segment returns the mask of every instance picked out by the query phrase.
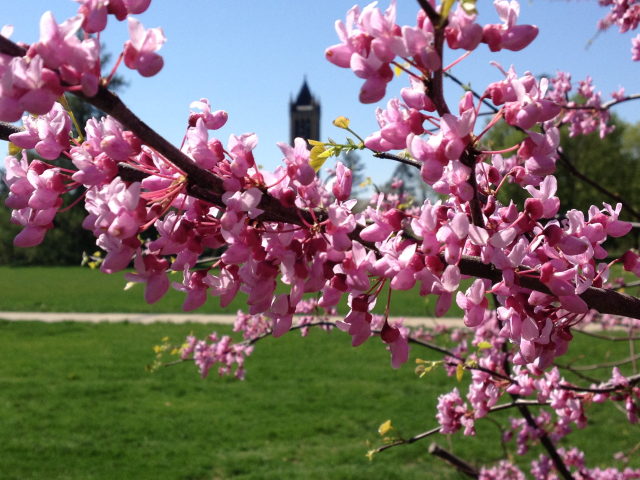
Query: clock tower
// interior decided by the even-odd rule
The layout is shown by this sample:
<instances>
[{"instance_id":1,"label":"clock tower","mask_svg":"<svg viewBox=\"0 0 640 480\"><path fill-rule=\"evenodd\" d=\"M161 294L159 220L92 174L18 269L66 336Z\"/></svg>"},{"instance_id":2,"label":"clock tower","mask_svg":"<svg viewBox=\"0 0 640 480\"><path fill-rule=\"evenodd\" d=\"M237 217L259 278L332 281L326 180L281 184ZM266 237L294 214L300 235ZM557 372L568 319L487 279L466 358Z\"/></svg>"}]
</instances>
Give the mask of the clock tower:
<instances>
[{"instance_id":1,"label":"clock tower","mask_svg":"<svg viewBox=\"0 0 640 480\"><path fill-rule=\"evenodd\" d=\"M305 77L303 84L295 102L291 98L290 103L290 145L294 146L294 139L300 137L306 140L320 140L320 106L319 102L311 93Z\"/></svg>"}]
</instances>

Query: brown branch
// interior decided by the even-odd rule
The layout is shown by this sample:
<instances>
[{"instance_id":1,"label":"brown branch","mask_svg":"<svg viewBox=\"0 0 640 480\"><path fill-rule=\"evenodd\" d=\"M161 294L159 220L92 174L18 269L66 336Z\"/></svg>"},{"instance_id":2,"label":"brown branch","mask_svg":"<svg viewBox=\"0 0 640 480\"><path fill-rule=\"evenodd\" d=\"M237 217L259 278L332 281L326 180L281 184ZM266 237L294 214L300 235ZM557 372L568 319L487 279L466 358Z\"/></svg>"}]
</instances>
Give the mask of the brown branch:
<instances>
[{"instance_id":1,"label":"brown branch","mask_svg":"<svg viewBox=\"0 0 640 480\"><path fill-rule=\"evenodd\" d=\"M469 202L470 211L471 211L472 224L483 228L485 227L481 203L478 197L478 188L476 178L476 163L479 153L474 148L471 152L467 151L463 152L460 161L463 165L467 166L471 171L469 179L467 181L471 186L474 192L473 197Z\"/></svg>"},{"instance_id":2,"label":"brown branch","mask_svg":"<svg viewBox=\"0 0 640 480\"><path fill-rule=\"evenodd\" d=\"M579 296L586 302L589 307L596 310L601 313L606 313L639 319L640 317L640 299L629 295L599 288L594 287L590 287ZM491 264L487 265L478 257L463 255L459 265L461 274L492 280L495 284L503 280L501 271ZM552 295L551 291L537 278L520 276L518 279L520 286L529 289ZM441 254L441 261L444 257Z\"/></svg>"},{"instance_id":3,"label":"brown branch","mask_svg":"<svg viewBox=\"0 0 640 480\"><path fill-rule=\"evenodd\" d=\"M4 122L0 122L0 139L7 141L9 141L9 137L11 134L18 133L23 130L23 127L19 127L10 123Z\"/></svg>"},{"instance_id":4,"label":"brown branch","mask_svg":"<svg viewBox=\"0 0 640 480\"><path fill-rule=\"evenodd\" d=\"M16 44L7 38L0 36L0 53L2 53L14 57L21 57L26 55L27 50L20 46Z\"/></svg>"},{"instance_id":5,"label":"brown branch","mask_svg":"<svg viewBox=\"0 0 640 480\"><path fill-rule=\"evenodd\" d=\"M433 7L429 4L428 0L417 0L420 6L425 12L432 24L436 27L438 26L441 20L440 16Z\"/></svg>"},{"instance_id":6,"label":"brown branch","mask_svg":"<svg viewBox=\"0 0 640 480\"><path fill-rule=\"evenodd\" d=\"M479 471L473 466L437 444L434 442L429 446L428 451L430 454L440 458L448 464L453 467L461 473L471 478L478 479L479 477Z\"/></svg>"},{"instance_id":7,"label":"brown branch","mask_svg":"<svg viewBox=\"0 0 640 480\"><path fill-rule=\"evenodd\" d=\"M444 64L443 52L444 40L444 28L438 28L438 24L434 24L435 28L434 35L434 46L442 64L440 69L433 72L432 78L424 80L427 95L435 106L438 113L441 118L444 114L451 113L444 98L443 87L443 72L442 67Z\"/></svg>"},{"instance_id":8,"label":"brown branch","mask_svg":"<svg viewBox=\"0 0 640 480\"><path fill-rule=\"evenodd\" d=\"M411 444L422 439L432 435L439 432L442 428L441 426L433 429L410 438L406 440L404 439L393 442L393 443L382 446L376 449L375 452L378 453L393 447L406 444Z\"/></svg>"},{"instance_id":9,"label":"brown branch","mask_svg":"<svg viewBox=\"0 0 640 480\"><path fill-rule=\"evenodd\" d=\"M529 426L541 432L540 441L547 451L560 475L566 480L574 480L573 477L567 468L552 442L544 430L539 427L536 422L527 406L528 405L518 405L518 408L521 414ZM511 395L515 402L517 400L519 395Z\"/></svg>"}]
</instances>

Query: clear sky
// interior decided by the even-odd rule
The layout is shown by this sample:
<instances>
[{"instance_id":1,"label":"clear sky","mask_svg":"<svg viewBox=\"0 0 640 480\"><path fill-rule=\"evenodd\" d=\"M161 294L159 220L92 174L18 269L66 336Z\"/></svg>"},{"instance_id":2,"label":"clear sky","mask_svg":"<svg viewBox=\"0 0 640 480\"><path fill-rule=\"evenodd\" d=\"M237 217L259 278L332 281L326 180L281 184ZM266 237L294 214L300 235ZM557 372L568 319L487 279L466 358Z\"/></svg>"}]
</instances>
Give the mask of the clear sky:
<instances>
[{"instance_id":1,"label":"clear sky","mask_svg":"<svg viewBox=\"0 0 640 480\"><path fill-rule=\"evenodd\" d=\"M215 109L225 109L230 116L227 125L215 134L225 145L230 133L257 132L260 144L255 152L258 163L272 170L281 162L282 155L275 142L289 141L288 103L291 96L297 95L305 75L313 94L320 99L322 107L321 136L343 141L342 131L332 126L330 122L340 114L350 118L352 129L364 136L378 129L374 114L377 105L361 105L357 99L362 82L349 70L336 67L324 60L324 49L339 42L334 29L335 19L343 19L354 0L277 0L270 2L251 0L193 0L184 2L153 0L148 11L137 17L146 28L161 26L168 40L159 52L166 62L163 70L153 78L145 79L121 65L119 71L131 84L121 95L124 101L145 121L175 144L179 144L184 135L190 102L207 97ZM451 72L481 92L489 83L503 79L502 74L488 63L493 59L507 68L513 63L519 75L529 70L536 75L563 70L570 72L575 84L589 74L605 99L622 85L628 93L640 92L640 63L630 61L631 39L638 31L621 35L613 28L599 35L590 48L584 48L596 32L596 21L608 12L593 0L580 2L534 0L521 2L520 23L536 24L540 29L540 35L529 48L519 54L507 52L491 53L483 44ZM76 13L78 4L68 0L25 0L10 2L4 0L0 16L0 25L11 24L16 28L11 40L31 43L39 39L39 19L46 10L51 10L59 23ZM110 15L109 24L101 39L115 58L128 36L126 21L118 22ZM395 164L362 154L374 181L382 183L388 179ZM398 0L398 24L414 25L418 8L416 0ZM500 23L491 1L478 0L479 23ZM632 122L640 121L640 103L628 102L616 110L623 119ZM408 83L407 75L401 75L390 84L382 107ZM462 93L459 87L447 82L447 98L454 110ZM448 64L464 52L446 50L444 62ZM383 0L379 7L386 9L389 1Z\"/></svg>"}]
</instances>

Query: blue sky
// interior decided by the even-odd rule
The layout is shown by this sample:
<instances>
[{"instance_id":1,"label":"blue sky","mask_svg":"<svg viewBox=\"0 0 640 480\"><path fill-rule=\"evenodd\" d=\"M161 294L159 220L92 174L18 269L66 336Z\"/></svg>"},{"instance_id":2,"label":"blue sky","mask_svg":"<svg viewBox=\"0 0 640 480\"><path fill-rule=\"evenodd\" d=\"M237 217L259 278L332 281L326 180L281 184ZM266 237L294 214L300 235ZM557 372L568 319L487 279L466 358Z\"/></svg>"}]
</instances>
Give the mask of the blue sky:
<instances>
[{"instance_id":1,"label":"blue sky","mask_svg":"<svg viewBox=\"0 0 640 480\"><path fill-rule=\"evenodd\" d=\"M159 52L165 59L164 69L152 79L145 79L122 65L119 70L131 84L121 95L124 100L142 119L174 143L179 144L184 135L190 102L207 97L215 109L225 109L229 114L228 124L215 134L225 145L230 133L256 132L260 142L255 153L258 162L271 170L280 164L282 155L275 142L289 140L288 102L291 95L297 95L305 74L313 94L320 98L322 107L321 136L339 141L344 138L342 131L332 126L330 122L340 114L350 118L352 128L363 136L378 129L374 114L377 105L361 105L357 99L361 81L351 71L333 66L324 59L324 49L339 42L334 29L335 19L343 19L354 0L291 1L258 2L254 0L194 0L186 2L154 0L148 11L137 17L147 27L162 27L168 40ZM488 64L492 59L507 68L513 63L519 75L529 70L536 75L563 70L570 72L575 83L589 74L605 98L621 85L631 94L640 91L640 63L630 61L631 34L620 35L616 29L600 34L589 48L584 48L596 32L596 23L607 11L592 0L578 2L535 0L522 2L519 23L536 24L540 29L540 35L529 48L519 54L507 52L491 53L483 44L451 72L481 92L490 83L503 78L501 72ZM52 11L58 23L76 13L78 4L67 0L22 0L18 2L4 2L0 24L14 24L12 40L30 43L39 39L39 18L47 9ZM116 56L128 37L126 23L112 18L101 39ZM382 183L388 179L396 164L361 155L374 181ZM398 0L398 24L414 25L418 6L414 0ZM479 0L480 24L500 22L491 2ZM640 121L640 109L637 102L629 102L615 110L624 119L631 122ZM404 74L389 84L387 97L378 105L383 106L409 82ZM454 109L462 93L453 83L446 83L447 99ZM456 59L461 52L446 50L445 65ZM389 3L384 0L380 5L385 10Z\"/></svg>"}]
</instances>

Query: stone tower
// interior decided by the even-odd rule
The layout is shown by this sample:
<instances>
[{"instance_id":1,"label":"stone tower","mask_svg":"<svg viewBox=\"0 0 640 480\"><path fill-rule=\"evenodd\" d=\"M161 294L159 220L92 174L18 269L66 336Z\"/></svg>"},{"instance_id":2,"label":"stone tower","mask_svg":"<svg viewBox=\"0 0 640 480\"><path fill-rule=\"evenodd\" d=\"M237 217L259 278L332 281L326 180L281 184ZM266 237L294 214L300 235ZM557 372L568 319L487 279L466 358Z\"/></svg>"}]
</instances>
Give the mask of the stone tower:
<instances>
[{"instance_id":1,"label":"stone tower","mask_svg":"<svg viewBox=\"0 0 640 480\"><path fill-rule=\"evenodd\" d=\"M301 89L295 101L290 100L290 145L294 146L294 138L299 137L306 139L320 140L320 106L319 102L311 93L305 78Z\"/></svg>"}]
</instances>

